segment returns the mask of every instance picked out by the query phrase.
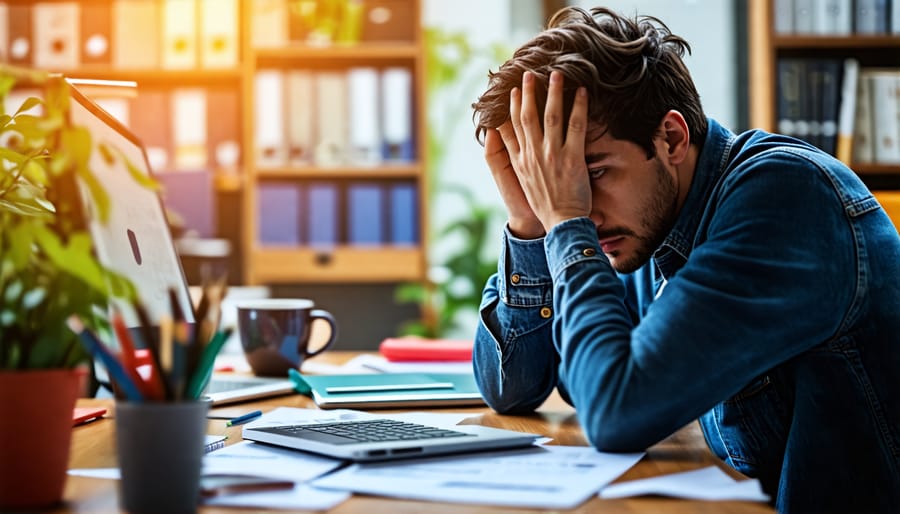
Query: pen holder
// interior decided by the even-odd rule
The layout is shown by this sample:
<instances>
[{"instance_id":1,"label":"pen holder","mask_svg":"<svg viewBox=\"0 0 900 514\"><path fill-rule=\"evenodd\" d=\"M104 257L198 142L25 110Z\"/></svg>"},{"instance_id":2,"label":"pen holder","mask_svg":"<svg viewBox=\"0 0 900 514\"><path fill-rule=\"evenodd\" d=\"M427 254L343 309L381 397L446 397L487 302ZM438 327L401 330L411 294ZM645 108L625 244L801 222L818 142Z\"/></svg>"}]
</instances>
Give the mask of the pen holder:
<instances>
[{"instance_id":1,"label":"pen holder","mask_svg":"<svg viewBox=\"0 0 900 514\"><path fill-rule=\"evenodd\" d=\"M120 489L120 505L122 509L133 514L156 513L195 513L198 507L201 470L207 424L208 403L195 401L166 403L149 403L118 401L115 414L117 448L121 474Z\"/></svg>"}]
</instances>

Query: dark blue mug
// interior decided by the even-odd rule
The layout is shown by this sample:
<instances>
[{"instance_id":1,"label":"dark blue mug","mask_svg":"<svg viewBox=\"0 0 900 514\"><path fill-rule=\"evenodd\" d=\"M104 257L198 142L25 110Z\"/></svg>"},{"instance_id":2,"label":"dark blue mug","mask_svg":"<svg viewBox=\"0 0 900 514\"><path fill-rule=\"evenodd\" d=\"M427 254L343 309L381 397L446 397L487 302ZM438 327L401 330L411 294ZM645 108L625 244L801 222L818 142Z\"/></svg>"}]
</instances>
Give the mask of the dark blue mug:
<instances>
[{"instance_id":1,"label":"dark blue mug","mask_svg":"<svg viewBox=\"0 0 900 514\"><path fill-rule=\"evenodd\" d=\"M305 359L315 356L329 348L337 337L337 325L333 317L329 312L314 308L313 300L305 299L273 298L248 301L237 304L238 317L237 321L241 344L246 358L253 372L259 376L273 376L286 377L290 368L299 369ZM322 320L330 326L330 334L324 343L311 340L312 326L316 320ZM311 343L318 345L311 348Z\"/></svg>"}]
</instances>

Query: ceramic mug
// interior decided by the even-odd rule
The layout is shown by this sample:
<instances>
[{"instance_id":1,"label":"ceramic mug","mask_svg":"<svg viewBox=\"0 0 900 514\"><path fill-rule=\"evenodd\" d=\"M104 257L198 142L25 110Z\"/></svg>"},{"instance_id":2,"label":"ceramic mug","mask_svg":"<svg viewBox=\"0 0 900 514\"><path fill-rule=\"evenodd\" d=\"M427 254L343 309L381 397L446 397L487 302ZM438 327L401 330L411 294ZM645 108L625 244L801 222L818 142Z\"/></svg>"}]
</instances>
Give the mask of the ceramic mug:
<instances>
[{"instance_id":1,"label":"ceramic mug","mask_svg":"<svg viewBox=\"0 0 900 514\"><path fill-rule=\"evenodd\" d=\"M246 358L253 372L259 376L273 376L286 377L290 368L299 369L304 360L319 354L329 348L337 337L337 325L332 315L327 310L315 309L313 300L304 299L274 298L248 301L237 304L237 323L242 347ZM314 349L310 345L311 326L315 320L322 320L330 326L330 333L327 340Z\"/></svg>"}]
</instances>

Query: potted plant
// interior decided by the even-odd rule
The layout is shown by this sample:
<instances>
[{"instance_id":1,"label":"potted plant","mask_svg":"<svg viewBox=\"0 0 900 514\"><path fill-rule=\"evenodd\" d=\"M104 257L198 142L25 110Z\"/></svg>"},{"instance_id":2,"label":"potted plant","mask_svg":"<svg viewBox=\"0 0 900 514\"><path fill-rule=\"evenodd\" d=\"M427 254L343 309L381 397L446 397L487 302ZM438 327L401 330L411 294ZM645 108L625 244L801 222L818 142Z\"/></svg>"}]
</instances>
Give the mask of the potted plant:
<instances>
[{"instance_id":1,"label":"potted plant","mask_svg":"<svg viewBox=\"0 0 900 514\"><path fill-rule=\"evenodd\" d=\"M49 506L61 500L66 475L74 401L83 389L86 365L91 359L64 321L77 314L89 328L107 333L109 325L104 316L112 296L131 297L134 292L128 281L105 268L95 257L86 227L76 214L80 211L76 179L87 186L101 222L107 216L109 199L88 166L93 146L88 130L68 124L69 86L60 76L0 65L0 203L0 411L8 414L0 418L0 481L0 511ZM20 102L12 102L14 88L23 84L40 93Z\"/></svg>"}]
</instances>

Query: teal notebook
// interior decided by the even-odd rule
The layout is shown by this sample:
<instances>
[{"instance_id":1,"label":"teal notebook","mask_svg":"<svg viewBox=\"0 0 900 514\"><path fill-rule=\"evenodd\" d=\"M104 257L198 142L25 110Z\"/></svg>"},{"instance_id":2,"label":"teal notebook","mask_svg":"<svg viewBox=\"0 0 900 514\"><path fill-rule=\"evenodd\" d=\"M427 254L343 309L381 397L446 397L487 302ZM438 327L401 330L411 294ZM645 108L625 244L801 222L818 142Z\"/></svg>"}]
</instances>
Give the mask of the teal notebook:
<instances>
[{"instance_id":1,"label":"teal notebook","mask_svg":"<svg viewBox=\"0 0 900 514\"><path fill-rule=\"evenodd\" d=\"M472 374L468 373L455 374L449 373L398 373L331 375L304 375L290 369L290 376L298 392L311 396L317 405L322 409L341 408L388 408L470 406L485 405Z\"/></svg>"}]
</instances>

